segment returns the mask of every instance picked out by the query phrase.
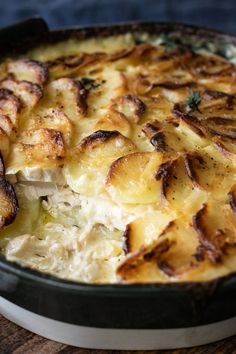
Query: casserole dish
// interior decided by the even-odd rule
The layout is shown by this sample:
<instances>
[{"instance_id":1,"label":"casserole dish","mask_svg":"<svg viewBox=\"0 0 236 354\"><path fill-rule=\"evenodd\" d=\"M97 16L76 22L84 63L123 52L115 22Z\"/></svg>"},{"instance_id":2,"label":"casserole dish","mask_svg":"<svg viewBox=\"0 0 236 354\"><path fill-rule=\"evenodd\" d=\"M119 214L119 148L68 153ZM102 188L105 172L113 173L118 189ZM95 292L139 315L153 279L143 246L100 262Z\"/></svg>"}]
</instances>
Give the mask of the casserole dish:
<instances>
[{"instance_id":1,"label":"casserole dish","mask_svg":"<svg viewBox=\"0 0 236 354\"><path fill-rule=\"evenodd\" d=\"M26 328L46 337L69 344L85 347L109 349L164 349L197 345L203 344L235 334L236 322L236 305L235 301L236 285L235 274L204 282L136 284L93 285L57 279L50 275L39 273L8 261L1 256L0 265L0 292L1 296L0 309L3 315ZM46 24L40 19L35 19L12 27L3 31L1 39L1 56L21 53L39 44L49 44L72 38L82 39L97 36L105 36L129 32L145 32L159 34L177 33L211 42L220 42L223 48L226 44L236 45L236 40L233 36L185 25L176 24L156 23L128 24L93 28L71 29L60 31L48 31Z\"/></svg>"}]
</instances>

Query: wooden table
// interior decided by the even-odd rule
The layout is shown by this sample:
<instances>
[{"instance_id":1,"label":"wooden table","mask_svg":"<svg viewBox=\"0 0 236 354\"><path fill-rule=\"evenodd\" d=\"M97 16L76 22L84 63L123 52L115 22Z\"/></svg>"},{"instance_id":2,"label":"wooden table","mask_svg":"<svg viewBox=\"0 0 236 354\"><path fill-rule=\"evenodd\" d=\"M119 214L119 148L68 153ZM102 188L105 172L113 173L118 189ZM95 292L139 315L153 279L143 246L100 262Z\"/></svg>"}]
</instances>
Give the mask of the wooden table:
<instances>
[{"instance_id":1,"label":"wooden table","mask_svg":"<svg viewBox=\"0 0 236 354\"><path fill-rule=\"evenodd\" d=\"M110 351L80 349L73 347L47 340L41 337L21 328L0 316L0 354L53 354L57 353L64 354L119 354L123 353L126 354L141 354L146 353L141 351ZM167 354L232 354L236 353L236 335L226 340L220 341L213 344L203 346L195 348L188 349L161 351L149 351L148 354L160 353Z\"/></svg>"}]
</instances>

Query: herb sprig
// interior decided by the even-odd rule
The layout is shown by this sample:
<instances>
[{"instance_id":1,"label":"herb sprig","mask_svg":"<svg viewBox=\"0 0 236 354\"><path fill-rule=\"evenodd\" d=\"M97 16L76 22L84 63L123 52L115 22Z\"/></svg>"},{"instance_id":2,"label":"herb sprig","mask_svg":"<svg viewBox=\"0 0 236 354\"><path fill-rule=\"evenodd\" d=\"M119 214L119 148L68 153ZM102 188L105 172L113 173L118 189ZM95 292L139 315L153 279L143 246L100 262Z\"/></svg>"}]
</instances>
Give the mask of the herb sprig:
<instances>
[{"instance_id":1,"label":"herb sprig","mask_svg":"<svg viewBox=\"0 0 236 354\"><path fill-rule=\"evenodd\" d=\"M184 106L188 107L190 111L196 111L200 112L199 110L199 106L201 102L202 98L199 92L195 91L192 91L186 99L183 104L184 104Z\"/></svg>"},{"instance_id":2,"label":"herb sprig","mask_svg":"<svg viewBox=\"0 0 236 354\"><path fill-rule=\"evenodd\" d=\"M98 88L101 84L101 83L104 83L104 81L103 81L100 83L97 83L94 79L85 77L81 79L80 80L85 87L86 89L91 90Z\"/></svg>"},{"instance_id":3,"label":"herb sprig","mask_svg":"<svg viewBox=\"0 0 236 354\"><path fill-rule=\"evenodd\" d=\"M193 50L193 48L190 42L189 42L177 37L169 35L170 34L161 33L160 35L161 43L165 48L166 51L173 51L178 49L179 50L184 51L189 50Z\"/></svg>"},{"instance_id":4,"label":"herb sprig","mask_svg":"<svg viewBox=\"0 0 236 354\"><path fill-rule=\"evenodd\" d=\"M166 49L170 51L175 50L180 47L180 42L175 38L168 35L164 33L161 33L160 36L162 46L163 44L166 48Z\"/></svg>"},{"instance_id":5,"label":"herb sprig","mask_svg":"<svg viewBox=\"0 0 236 354\"><path fill-rule=\"evenodd\" d=\"M168 51L173 51L177 49L183 50L189 50L194 52L198 52L200 50L205 50L212 53L222 57L228 60L230 60L233 58L232 54L230 55L227 50L228 44L224 41L209 42L209 40L201 39L197 37L179 37L172 34L161 33L159 37L161 40L161 45L165 46L165 50Z\"/></svg>"}]
</instances>

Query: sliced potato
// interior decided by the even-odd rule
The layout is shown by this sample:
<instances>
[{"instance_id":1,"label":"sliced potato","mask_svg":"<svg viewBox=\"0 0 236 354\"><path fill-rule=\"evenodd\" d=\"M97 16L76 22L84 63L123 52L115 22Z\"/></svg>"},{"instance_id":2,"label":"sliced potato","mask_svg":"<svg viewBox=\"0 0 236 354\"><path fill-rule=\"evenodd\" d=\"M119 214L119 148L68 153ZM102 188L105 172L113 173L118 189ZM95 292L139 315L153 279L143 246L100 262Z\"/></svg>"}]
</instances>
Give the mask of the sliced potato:
<instances>
[{"instance_id":1,"label":"sliced potato","mask_svg":"<svg viewBox=\"0 0 236 354\"><path fill-rule=\"evenodd\" d=\"M88 97L89 116L93 118L96 114L96 117L104 117L104 111L107 115L111 109L114 102L119 96L124 95L127 91L126 80L125 82L123 74L117 71L110 67L105 67L103 71L99 75L100 81L102 84L95 90L90 90ZM93 77L96 78L96 76Z\"/></svg>"},{"instance_id":2,"label":"sliced potato","mask_svg":"<svg viewBox=\"0 0 236 354\"><path fill-rule=\"evenodd\" d=\"M132 122L137 123L144 112L145 112L146 108L145 104L136 96L129 94L126 95L117 97L114 104L112 106L114 109L123 114L126 118Z\"/></svg>"},{"instance_id":3,"label":"sliced potato","mask_svg":"<svg viewBox=\"0 0 236 354\"><path fill-rule=\"evenodd\" d=\"M43 103L50 108L56 108L63 111L73 122L77 123L79 118L85 116L88 107L87 102L87 98L88 92L80 81L69 78L61 78L51 82L45 90L45 99Z\"/></svg>"},{"instance_id":4,"label":"sliced potato","mask_svg":"<svg viewBox=\"0 0 236 354\"><path fill-rule=\"evenodd\" d=\"M184 160L182 156L174 160L170 160L160 167L160 169L157 173L156 178L159 178L161 182L161 191L163 199L165 205L174 210L180 215L184 213L193 213L197 211L207 198L207 193L204 189L196 188L196 183L194 184L186 168Z\"/></svg>"},{"instance_id":5,"label":"sliced potato","mask_svg":"<svg viewBox=\"0 0 236 354\"><path fill-rule=\"evenodd\" d=\"M236 184L234 184L231 188L229 192L228 193L228 200L231 208L234 213L236 213Z\"/></svg>"},{"instance_id":6,"label":"sliced potato","mask_svg":"<svg viewBox=\"0 0 236 354\"><path fill-rule=\"evenodd\" d=\"M109 170L106 181L106 188L111 197L115 202L122 203L139 203L143 204L160 202L161 198L160 187L160 181L156 181L155 175L163 160L163 158L161 154L154 152L137 152L121 157L112 164Z\"/></svg>"},{"instance_id":7,"label":"sliced potato","mask_svg":"<svg viewBox=\"0 0 236 354\"><path fill-rule=\"evenodd\" d=\"M162 231L170 224L174 216L169 213L164 213L164 211L152 211L143 216L136 219L126 226L126 229L124 234L125 240L125 245L126 253L128 253L136 251L140 248L149 244L158 239Z\"/></svg>"},{"instance_id":8,"label":"sliced potato","mask_svg":"<svg viewBox=\"0 0 236 354\"><path fill-rule=\"evenodd\" d=\"M58 131L51 129L42 128L40 129L33 129L29 130L22 134L19 142L13 145L12 149L7 161L7 173L16 173L25 167L29 167L33 166L40 167L53 167L61 165L65 156L65 149L62 134Z\"/></svg>"},{"instance_id":9,"label":"sliced potato","mask_svg":"<svg viewBox=\"0 0 236 354\"><path fill-rule=\"evenodd\" d=\"M195 231L188 222L187 220L181 218L170 222L159 235L156 235L152 242L139 248L139 250L127 256L125 260L120 265L117 270L118 275L124 280L130 282L136 282L143 281L148 282L150 280L165 282L170 280L170 278L176 279L186 276L186 273L199 265L194 256L194 254L199 244Z\"/></svg>"},{"instance_id":10,"label":"sliced potato","mask_svg":"<svg viewBox=\"0 0 236 354\"><path fill-rule=\"evenodd\" d=\"M101 53L80 53L76 55L61 56L47 62L49 69L50 77L57 78L63 77L71 75L75 75L85 71L89 71L90 67L93 70L100 67L105 54Z\"/></svg>"},{"instance_id":11,"label":"sliced potato","mask_svg":"<svg viewBox=\"0 0 236 354\"><path fill-rule=\"evenodd\" d=\"M5 132L4 131L4 130L0 128L0 151L2 155L4 158L5 159L6 159L9 153L10 149L10 142L9 138Z\"/></svg>"},{"instance_id":12,"label":"sliced potato","mask_svg":"<svg viewBox=\"0 0 236 354\"><path fill-rule=\"evenodd\" d=\"M236 165L236 151L235 144L234 140L227 139L219 136L214 136L212 139L213 145L224 157L231 161L232 161L233 164Z\"/></svg>"},{"instance_id":13,"label":"sliced potato","mask_svg":"<svg viewBox=\"0 0 236 354\"><path fill-rule=\"evenodd\" d=\"M15 96L17 96L20 100L23 106L23 107L26 111L30 111L38 102L41 99L42 95L42 90L40 86L36 84L26 81L18 81L11 77L8 77L0 82L0 87L7 89L13 92Z\"/></svg>"},{"instance_id":14,"label":"sliced potato","mask_svg":"<svg viewBox=\"0 0 236 354\"><path fill-rule=\"evenodd\" d=\"M39 85L43 85L46 81L48 76L47 65L44 63L32 60L26 59L20 59L18 60L9 62L8 67L8 71L9 73L14 75L14 77L18 80L23 80L34 83Z\"/></svg>"},{"instance_id":15,"label":"sliced potato","mask_svg":"<svg viewBox=\"0 0 236 354\"><path fill-rule=\"evenodd\" d=\"M236 236L235 232L236 228L236 219L231 210L229 206L224 204L219 205L215 209L215 203L209 200L208 204L204 204L193 217L193 226L196 231L198 235L200 245L198 249L197 255L200 259L206 256L211 262L216 263L221 263L224 254L227 254L229 248L232 247L234 248L236 244Z\"/></svg>"},{"instance_id":16,"label":"sliced potato","mask_svg":"<svg viewBox=\"0 0 236 354\"><path fill-rule=\"evenodd\" d=\"M136 150L136 146L132 143L133 142L116 131L98 131L83 139L76 149L72 152L64 169L64 173L68 184L74 191L88 195L98 194L104 188L105 178L108 170L113 161L122 156Z\"/></svg>"},{"instance_id":17,"label":"sliced potato","mask_svg":"<svg viewBox=\"0 0 236 354\"><path fill-rule=\"evenodd\" d=\"M10 183L6 181L3 177L0 177L0 228L1 228L8 225L13 222L17 214L19 208L17 198L13 188L10 184Z\"/></svg>"},{"instance_id":18,"label":"sliced potato","mask_svg":"<svg viewBox=\"0 0 236 354\"><path fill-rule=\"evenodd\" d=\"M43 110L41 109L32 116L27 123L27 129L41 129L39 128L52 129L58 131L62 134L63 138L63 140L68 146L70 143L72 138L73 130L73 124L69 119L64 112L55 108L51 108Z\"/></svg>"},{"instance_id":19,"label":"sliced potato","mask_svg":"<svg viewBox=\"0 0 236 354\"><path fill-rule=\"evenodd\" d=\"M12 123L15 127L18 125L19 115L21 104L20 100L9 90L7 89L0 89L0 111L1 115L6 116L8 116Z\"/></svg>"},{"instance_id":20,"label":"sliced potato","mask_svg":"<svg viewBox=\"0 0 236 354\"><path fill-rule=\"evenodd\" d=\"M113 109L110 109L108 113L107 113L101 118L96 122L95 129L98 130L109 130L107 131L115 130L119 131L122 134L127 137L129 137L131 133L131 126L126 118L122 113L118 112Z\"/></svg>"}]
</instances>

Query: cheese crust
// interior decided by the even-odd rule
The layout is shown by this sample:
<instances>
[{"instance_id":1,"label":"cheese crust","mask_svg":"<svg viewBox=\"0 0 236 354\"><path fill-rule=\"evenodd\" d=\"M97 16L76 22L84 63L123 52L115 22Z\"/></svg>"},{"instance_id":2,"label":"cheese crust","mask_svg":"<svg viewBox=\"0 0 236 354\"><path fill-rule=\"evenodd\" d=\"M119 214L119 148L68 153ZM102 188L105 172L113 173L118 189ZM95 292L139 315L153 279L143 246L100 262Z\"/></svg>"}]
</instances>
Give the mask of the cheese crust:
<instances>
[{"instance_id":1,"label":"cheese crust","mask_svg":"<svg viewBox=\"0 0 236 354\"><path fill-rule=\"evenodd\" d=\"M232 54L230 60L202 47L194 48L166 35L152 36L144 33L136 35L129 34L83 40L71 40L34 49L23 56L1 60L0 69L0 250L7 259L62 278L91 283L182 282L211 280L236 271L236 68Z\"/></svg>"}]
</instances>

